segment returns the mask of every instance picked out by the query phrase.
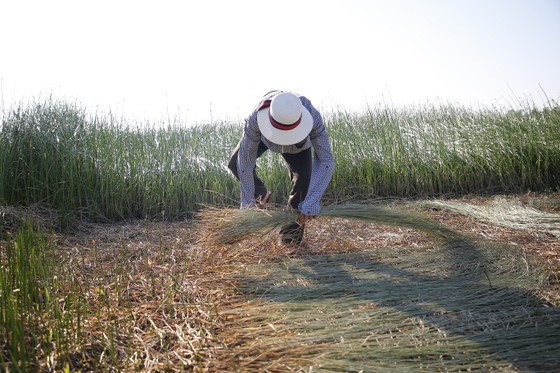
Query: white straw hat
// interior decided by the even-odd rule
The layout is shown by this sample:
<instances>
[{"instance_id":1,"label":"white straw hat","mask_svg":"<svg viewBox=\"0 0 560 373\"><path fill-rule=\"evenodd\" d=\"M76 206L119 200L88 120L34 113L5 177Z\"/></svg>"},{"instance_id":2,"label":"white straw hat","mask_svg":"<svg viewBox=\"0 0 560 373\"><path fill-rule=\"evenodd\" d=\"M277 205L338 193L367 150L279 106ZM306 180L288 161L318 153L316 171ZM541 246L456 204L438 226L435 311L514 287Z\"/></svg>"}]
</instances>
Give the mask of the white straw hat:
<instances>
[{"instance_id":1,"label":"white straw hat","mask_svg":"<svg viewBox=\"0 0 560 373\"><path fill-rule=\"evenodd\" d=\"M299 143L308 136L313 126L313 119L309 111L303 105L300 99L296 94L288 92L283 92L276 95L270 100L265 100L260 106L257 116L258 125L262 135L268 140L279 145L291 145Z\"/></svg>"}]
</instances>

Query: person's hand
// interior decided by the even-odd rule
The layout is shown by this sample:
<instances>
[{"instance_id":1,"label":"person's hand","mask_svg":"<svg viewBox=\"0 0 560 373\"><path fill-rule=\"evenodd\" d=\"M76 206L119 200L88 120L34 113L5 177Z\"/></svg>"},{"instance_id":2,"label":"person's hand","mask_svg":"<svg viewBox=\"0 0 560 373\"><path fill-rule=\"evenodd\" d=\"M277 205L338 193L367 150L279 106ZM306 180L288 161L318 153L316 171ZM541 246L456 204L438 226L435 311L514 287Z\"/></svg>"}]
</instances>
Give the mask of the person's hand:
<instances>
[{"instance_id":1,"label":"person's hand","mask_svg":"<svg viewBox=\"0 0 560 373\"><path fill-rule=\"evenodd\" d=\"M298 216L297 221L300 225L304 225L307 222L316 218L316 216L308 216L301 213Z\"/></svg>"}]
</instances>

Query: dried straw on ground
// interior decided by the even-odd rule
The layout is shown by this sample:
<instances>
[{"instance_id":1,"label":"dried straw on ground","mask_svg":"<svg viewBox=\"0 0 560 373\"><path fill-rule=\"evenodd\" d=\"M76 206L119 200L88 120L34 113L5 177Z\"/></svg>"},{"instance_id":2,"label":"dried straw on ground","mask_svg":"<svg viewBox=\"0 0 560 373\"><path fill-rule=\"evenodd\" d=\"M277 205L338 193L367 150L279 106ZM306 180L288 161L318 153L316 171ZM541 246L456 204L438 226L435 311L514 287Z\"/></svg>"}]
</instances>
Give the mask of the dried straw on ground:
<instances>
[{"instance_id":1,"label":"dried straw on ground","mask_svg":"<svg viewBox=\"0 0 560 373\"><path fill-rule=\"evenodd\" d=\"M234 284L239 294L223 307L221 315L228 331L224 349L219 351L210 366L218 371L233 366L246 371L406 371L517 370L548 371L560 363L555 353L560 346L560 313L536 295L547 282L547 271L526 257L522 251L481 241L475 241L422 215L387 207L355 204L324 207L319 221L310 225L310 235L326 241L340 234L337 222L356 220L374 223L381 235L383 224L420 231L433 238L423 246L397 249L392 246L339 253L312 255L313 247L304 248L296 257L283 257L276 261L259 260L258 256L277 248L272 241L279 227L294 220L296 214L281 209L251 210L207 208L198 214L202 224L200 243L209 252L222 254L222 262L232 264L230 273L220 279ZM245 260L243 266L223 260L232 256ZM315 235L316 229L328 229L327 235ZM330 245L316 240L309 245Z\"/></svg>"},{"instance_id":2,"label":"dried straw on ground","mask_svg":"<svg viewBox=\"0 0 560 373\"><path fill-rule=\"evenodd\" d=\"M269 232L295 220L297 216L294 212L276 207L264 209L248 209L207 207L198 213L199 221L203 223L204 231L201 238L201 242L220 244L231 244L255 235L266 236ZM373 205L361 204L345 204L328 206L322 209L320 216L326 218L343 218L361 220L381 224L416 229L432 234L439 237L456 238L456 233L426 217L408 212Z\"/></svg>"},{"instance_id":3,"label":"dried straw on ground","mask_svg":"<svg viewBox=\"0 0 560 373\"><path fill-rule=\"evenodd\" d=\"M258 231L232 244L200 243L200 233L211 234L207 223L200 232L197 222L128 221L117 224L87 224L79 232L52 235L52 255L57 261L52 301L61 312L62 319L46 318L46 313L31 312L44 322L34 331L48 337L51 330L62 338L52 351L49 344L35 345L38 371L62 371L67 361L72 371L220 371L269 372L370 371L380 372L427 371L511 371L552 372L560 367L560 301L557 283L548 287L549 273L531 261L532 257L558 262L559 241L549 234L505 228L434 208L409 214L418 205L398 203L396 209L357 205L352 218L322 217L308 224L304 244L291 252L277 242L277 231ZM7 232L12 230L11 217L27 216L11 209L0 210ZM53 216L47 211L47 216L33 221L50 222ZM345 217L353 209L337 209ZM285 212L289 222L296 216Z\"/></svg>"}]
</instances>

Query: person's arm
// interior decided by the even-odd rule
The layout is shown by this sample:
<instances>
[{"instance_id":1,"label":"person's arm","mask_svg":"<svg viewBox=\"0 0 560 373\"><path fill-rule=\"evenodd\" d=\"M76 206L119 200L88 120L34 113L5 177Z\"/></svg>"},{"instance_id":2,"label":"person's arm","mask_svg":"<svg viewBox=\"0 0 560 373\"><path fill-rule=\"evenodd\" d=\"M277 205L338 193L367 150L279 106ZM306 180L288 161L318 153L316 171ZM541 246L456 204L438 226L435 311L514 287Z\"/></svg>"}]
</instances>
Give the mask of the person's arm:
<instances>
[{"instance_id":1,"label":"person's arm","mask_svg":"<svg viewBox=\"0 0 560 373\"><path fill-rule=\"evenodd\" d=\"M310 134L310 137L314 151L314 156L309 189L306 198L299 204L298 208L301 214L308 217L318 215L321 209L320 201L331 180L334 170L335 163L331 148L330 141L327 132L320 115L317 111L313 109L312 113L315 123L314 127ZM300 216L299 220L304 222L309 219Z\"/></svg>"},{"instance_id":2,"label":"person's arm","mask_svg":"<svg viewBox=\"0 0 560 373\"><path fill-rule=\"evenodd\" d=\"M246 121L243 136L239 147L237 163L237 167L240 184L241 194L241 208L247 208L256 206L254 195L255 189L253 174L256 162L258 147L260 140L260 134L256 120L256 113L253 113Z\"/></svg>"}]
</instances>

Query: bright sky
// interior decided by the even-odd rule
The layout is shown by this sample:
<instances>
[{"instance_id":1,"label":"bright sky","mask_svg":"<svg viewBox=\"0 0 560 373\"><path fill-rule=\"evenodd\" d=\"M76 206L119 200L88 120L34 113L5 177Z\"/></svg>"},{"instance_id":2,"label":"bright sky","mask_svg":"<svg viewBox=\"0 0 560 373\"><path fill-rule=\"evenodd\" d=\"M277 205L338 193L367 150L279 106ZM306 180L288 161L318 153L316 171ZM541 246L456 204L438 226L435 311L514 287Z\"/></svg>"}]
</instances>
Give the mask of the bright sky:
<instances>
[{"instance_id":1,"label":"bright sky","mask_svg":"<svg viewBox=\"0 0 560 373\"><path fill-rule=\"evenodd\" d=\"M264 93L276 89L298 92L325 110L337 109L360 110L383 101L394 105L446 102L477 106L517 106L519 100L540 103L547 98L560 101L560 0L280 0L276 1L230 0L183 1L95 0L0 0L0 73L1 91L0 110L4 111L19 103L51 96L80 104L92 111L109 111L143 121L178 117L185 123L222 119L242 120Z\"/></svg>"}]
</instances>

